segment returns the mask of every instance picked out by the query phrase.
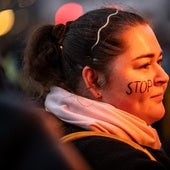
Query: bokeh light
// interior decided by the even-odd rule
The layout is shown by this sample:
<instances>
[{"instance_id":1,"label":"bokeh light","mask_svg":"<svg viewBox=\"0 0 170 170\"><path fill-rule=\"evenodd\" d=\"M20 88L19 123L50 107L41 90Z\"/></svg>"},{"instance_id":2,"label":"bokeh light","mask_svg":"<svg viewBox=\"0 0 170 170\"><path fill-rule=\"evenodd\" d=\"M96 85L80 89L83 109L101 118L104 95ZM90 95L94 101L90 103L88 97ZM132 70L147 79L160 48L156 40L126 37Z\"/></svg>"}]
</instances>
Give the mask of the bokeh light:
<instances>
[{"instance_id":1,"label":"bokeh light","mask_svg":"<svg viewBox=\"0 0 170 170\"><path fill-rule=\"evenodd\" d=\"M15 17L14 13L12 9L6 9L8 10L4 10L0 12L0 36L4 35L9 32L12 28L14 24L15 18Z\"/></svg>"},{"instance_id":2,"label":"bokeh light","mask_svg":"<svg viewBox=\"0 0 170 170\"><path fill-rule=\"evenodd\" d=\"M83 13L83 9L82 5L81 5L77 3L71 2L72 3L67 3L63 5L56 11L55 18L55 24L58 24L63 23L61 24L66 24L67 21L72 21L76 19L82 15Z\"/></svg>"}]
</instances>

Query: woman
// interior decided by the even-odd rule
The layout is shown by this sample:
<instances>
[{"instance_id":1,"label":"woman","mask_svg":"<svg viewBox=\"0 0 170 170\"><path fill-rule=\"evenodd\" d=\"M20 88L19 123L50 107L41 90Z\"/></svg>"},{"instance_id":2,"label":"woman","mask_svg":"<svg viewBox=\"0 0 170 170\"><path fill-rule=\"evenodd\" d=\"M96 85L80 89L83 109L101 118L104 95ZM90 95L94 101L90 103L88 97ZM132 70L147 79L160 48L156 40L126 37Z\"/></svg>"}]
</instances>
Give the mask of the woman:
<instances>
[{"instance_id":1,"label":"woman","mask_svg":"<svg viewBox=\"0 0 170 170\"><path fill-rule=\"evenodd\" d=\"M164 116L165 110L162 102L169 78L161 66L162 58L163 60L162 50L151 28L145 19L135 13L111 8L104 8L88 12L73 22L69 22L65 25L60 24L55 26L51 25L43 26L34 33L27 47L24 60L26 73L39 85L41 97L45 98L45 109L64 122L66 135L79 131L91 131L96 133L90 136L78 137L81 139L70 139L72 141L93 169L126 169L130 170L143 169L170 169L170 160L162 150L160 141L157 132L150 126L155 122L159 120ZM147 155L142 149L134 148L135 144L146 150L147 150Z\"/></svg>"}]
</instances>

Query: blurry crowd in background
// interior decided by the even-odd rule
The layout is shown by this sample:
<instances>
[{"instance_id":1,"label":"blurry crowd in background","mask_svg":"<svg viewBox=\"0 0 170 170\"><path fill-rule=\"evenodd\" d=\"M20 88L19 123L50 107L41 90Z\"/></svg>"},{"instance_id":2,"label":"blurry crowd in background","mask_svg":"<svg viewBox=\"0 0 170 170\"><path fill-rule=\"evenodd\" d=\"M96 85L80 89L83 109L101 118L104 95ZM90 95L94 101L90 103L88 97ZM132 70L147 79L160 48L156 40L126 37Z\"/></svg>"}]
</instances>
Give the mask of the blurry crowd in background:
<instances>
[{"instance_id":1,"label":"blurry crowd in background","mask_svg":"<svg viewBox=\"0 0 170 170\"><path fill-rule=\"evenodd\" d=\"M24 50L25 45L31 31L38 26L44 24L56 24L56 17L60 17L58 12L64 5L72 2L78 4L81 8L83 13L89 10L97 8L114 4L126 8L131 8L140 13L144 16L150 21L164 52L163 54L164 56L163 67L170 76L170 9L169 11L170 4L169 0L113 0L76 0L72 1L66 0L6 0L0 0L0 64L1 68L0 83L5 82L0 88L15 88L22 91L30 90L31 87L27 87L25 84L25 79L23 75L22 68L22 58ZM168 87L165 97L164 101L166 109L166 116L160 121L153 125L157 128L163 143L164 147L170 156L170 126L169 128L170 120L170 87ZM68 11L64 15L69 18L71 14L76 12L75 6L70 6L64 11ZM80 11L76 10L79 14L76 15L80 15Z\"/></svg>"}]
</instances>

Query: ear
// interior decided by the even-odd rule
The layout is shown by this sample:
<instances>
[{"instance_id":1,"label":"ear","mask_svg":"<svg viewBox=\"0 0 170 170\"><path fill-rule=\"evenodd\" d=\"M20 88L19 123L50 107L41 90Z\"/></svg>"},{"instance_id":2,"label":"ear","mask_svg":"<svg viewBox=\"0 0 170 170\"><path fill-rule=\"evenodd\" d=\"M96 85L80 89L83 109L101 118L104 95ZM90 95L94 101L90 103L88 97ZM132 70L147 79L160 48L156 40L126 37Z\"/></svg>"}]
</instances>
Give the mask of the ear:
<instances>
[{"instance_id":1,"label":"ear","mask_svg":"<svg viewBox=\"0 0 170 170\"><path fill-rule=\"evenodd\" d=\"M102 95L99 90L99 88L98 88L96 83L97 83L98 78L98 74L95 70L88 66L86 66L83 68L82 75L83 79L87 88L88 90L89 88L89 90L95 98L101 98L102 96Z\"/></svg>"}]
</instances>

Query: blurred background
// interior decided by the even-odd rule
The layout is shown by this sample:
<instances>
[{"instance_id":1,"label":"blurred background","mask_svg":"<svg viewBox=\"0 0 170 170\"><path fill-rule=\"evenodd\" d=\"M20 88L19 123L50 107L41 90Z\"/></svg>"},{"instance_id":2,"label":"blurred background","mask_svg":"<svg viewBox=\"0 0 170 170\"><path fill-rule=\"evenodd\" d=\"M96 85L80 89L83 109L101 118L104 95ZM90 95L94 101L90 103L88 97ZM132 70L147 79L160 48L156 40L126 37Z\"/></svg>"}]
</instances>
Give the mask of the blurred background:
<instances>
[{"instance_id":1,"label":"blurred background","mask_svg":"<svg viewBox=\"0 0 170 170\"><path fill-rule=\"evenodd\" d=\"M25 90L25 82L22 73L22 61L23 51L25 47L27 39L34 28L44 24L56 24L60 22L63 22L72 15L74 15L73 18L93 9L99 8L102 6L108 6L113 4L127 8L133 9L141 14L145 17L150 21L160 43L164 52L164 57L163 66L166 72L170 75L170 9L170 1L168 0L111 0L72 0L74 1L66 0L4 0L0 0L0 64L7 79L10 83L20 88ZM170 155L170 87L168 86L164 101L166 109L166 114L164 118L160 121L154 124L157 129L162 141L162 143L167 153Z\"/></svg>"}]
</instances>

